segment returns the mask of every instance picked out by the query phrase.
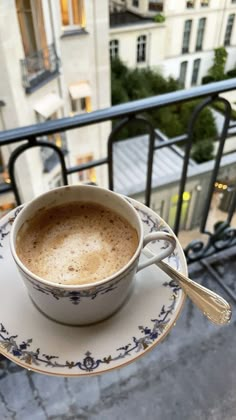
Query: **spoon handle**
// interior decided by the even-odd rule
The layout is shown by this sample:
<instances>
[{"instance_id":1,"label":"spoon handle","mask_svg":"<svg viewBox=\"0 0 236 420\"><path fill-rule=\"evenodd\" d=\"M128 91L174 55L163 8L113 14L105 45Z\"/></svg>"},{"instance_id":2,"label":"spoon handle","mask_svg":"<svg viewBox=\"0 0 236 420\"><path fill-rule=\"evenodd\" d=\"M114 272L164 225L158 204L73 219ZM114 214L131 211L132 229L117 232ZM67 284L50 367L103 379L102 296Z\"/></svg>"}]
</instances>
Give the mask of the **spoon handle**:
<instances>
[{"instance_id":1,"label":"spoon handle","mask_svg":"<svg viewBox=\"0 0 236 420\"><path fill-rule=\"evenodd\" d=\"M186 277L186 276L179 272L169 265L162 261L155 264L168 275L172 279L176 281L186 294L204 315L211 321L216 324L221 325L229 323L232 315L232 310L230 304L223 298L207 288ZM153 254L146 248L144 252L147 257L151 257Z\"/></svg>"},{"instance_id":2,"label":"spoon handle","mask_svg":"<svg viewBox=\"0 0 236 420\"><path fill-rule=\"evenodd\" d=\"M160 268L174 280L176 280L188 296L193 302L203 313L209 320L216 324L221 325L225 324L229 322L231 318L232 312L230 304L223 298L214 292L199 284L188 278L167 264L162 261L157 263Z\"/></svg>"}]
</instances>

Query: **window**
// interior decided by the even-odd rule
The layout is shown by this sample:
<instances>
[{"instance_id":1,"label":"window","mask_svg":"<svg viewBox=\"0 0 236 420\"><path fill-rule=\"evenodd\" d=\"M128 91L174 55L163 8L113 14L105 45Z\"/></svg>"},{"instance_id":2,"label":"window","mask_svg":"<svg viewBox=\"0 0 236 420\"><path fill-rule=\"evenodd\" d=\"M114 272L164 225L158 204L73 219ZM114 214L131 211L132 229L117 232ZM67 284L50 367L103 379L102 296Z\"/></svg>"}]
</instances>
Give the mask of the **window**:
<instances>
[{"instance_id":1,"label":"window","mask_svg":"<svg viewBox=\"0 0 236 420\"><path fill-rule=\"evenodd\" d=\"M71 104L72 112L74 113L78 113L91 112L91 100L92 92L90 84L88 81L84 80L85 81L79 81L69 86L69 91L71 99Z\"/></svg>"},{"instance_id":2,"label":"window","mask_svg":"<svg viewBox=\"0 0 236 420\"><path fill-rule=\"evenodd\" d=\"M186 86L185 85L186 76L187 70L187 66L188 62L186 61L185 61L181 63L180 68L179 82L182 87Z\"/></svg>"},{"instance_id":3,"label":"window","mask_svg":"<svg viewBox=\"0 0 236 420\"><path fill-rule=\"evenodd\" d=\"M92 182L96 183L96 172L95 168L89 168L91 169L83 170L79 171L79 172L78 176L80 181L87 182ZM80 165L85 164L92 161L94 158L93 154L88 154L82 156L77 159L77 164Z\"/></svg>"},{"instance_id":4,"label":"window","mask_svg":"<svg viewBox=\"0 0 236 420\"><path fill-rule=\"evenodd\" d=\"M91 112L91 98L89 97L84 97L76 99L71 98L71 108L73 113L80 113L87 112Z\"/></svg>"},{"instance_id":5,"label":"window","mask_svg":"<svg viewBox=\"0 0 236 420\"><path fill-rule=\"evenodd\" d=\"M198 29L197 36L196 47L196 51L201 51L203 47L203 43L205 27L206 23L206 18L201 18L200 20L199 18Z\"/></svg>"},{"instance_id":6,"label":"window","mask_svg":"<svg viewBox=\"0 0 236 420\"><path fill-rule=\"evenodd\" d=\"M209 5L209 0L201 0L201 7L208 7Z\"/></svg>"},{"instance_id":7,"label":"window","mask_svg":"<svg viewBox=\"0 0 236 420\"><path fill-rule=\"evenodd\" d=\"M61 8L61 17L63 29L67 29L82 27L80 28L85 28L86 24L85 12L84 7L84 0L60 0Z\"/></svg>"},{"instance_id":8,"label":"window","mask_svg":"<svg viewBox=\"0 0 236 420\"><path fill-rule=\"evenodd\" d=\"M119 41L115 39L116 40L111 40L109 46L110 44L110 58L111 60L118 57L119 55Z\"/></svg>"},{"instance_id":9,"label":"window","mask_svg":"<svg viewBox=\"0 0 236 420\"><path fill-rule=\"evenodd\" d=\"M133 6L135 7L139 7L139 0L133 0L132 3Z\"/></svg>"},{"instance_id":10,"label":"window","mask_svg":"<svg viewBox=\"0 0 236 420\"><path fill-rule=\"evenodd\" d=\"M36 2L32 0L16 0L16 6L19 24L23 46L26 57L32 55L37 51L46 48L47 44L44 23L43 11L42 6L41 0L39 0Z\"/></svg>"},{"instance_id":11,"label":"window","mask_svg":"<svg viewBox=\"0 0 236 420\"><path fill-rule=\"evenodd\" d=\"M137 61L138 63L147 61L146 60L146 35L142 35L138 37L137 42Z\"/></svg>"},{"instance_id":12,"label":"window","mask_svg":"<svg viewBox=\"0 0 236 420\"><path fill-rule=\"evenodd\" d=\"M192 20L189 20L185 21L184 29L183 40L182 49L182 53L188 53L189 51L189 46L191 31L192 24Z\"/></svg>"},{"instance_id":13,"label":"window","mask_svg":"<svg viewBox=\"0 0 236 420\"><path fill-rule=\"evenodd\" d=\"M149 11L151 11L162 12L163 10L163 0L162 1L160 0L149 0L148 7Z\"/></svg>"},{"instance_id":14,"label":"window","mask_svg":"<svg viewBox=\"0 0 236 420\"><path fill-rule=\"evenodd\" d=\"M193 0L188 0L190 1L186 1L186 8L194 8L195 4L195 1Z\"/></svg>"},{"instance_id":15,"label":"window","mask_svg":"<svg viewBox=\"0 0 236 420\"><path fill-rule=\"evenodd\" d=\"M196 59L195 61L194 59L193 66L192 80L191 83L192 85L196 85L198 81L198 78L200 66L200 59Z\"/></svg>"},{"instance_id":16,"label":"window","mask_svg":"<svg viewBox=\"0 0 236 420\"><path fill-rule=\"evenodd\" d=\"M228 16L228 19L226 29L224 43L225 47L226 46L230 45L231 41L231 38L233 27L234 22L235 14L232 14Z\"/></svg>"}]
</instances>

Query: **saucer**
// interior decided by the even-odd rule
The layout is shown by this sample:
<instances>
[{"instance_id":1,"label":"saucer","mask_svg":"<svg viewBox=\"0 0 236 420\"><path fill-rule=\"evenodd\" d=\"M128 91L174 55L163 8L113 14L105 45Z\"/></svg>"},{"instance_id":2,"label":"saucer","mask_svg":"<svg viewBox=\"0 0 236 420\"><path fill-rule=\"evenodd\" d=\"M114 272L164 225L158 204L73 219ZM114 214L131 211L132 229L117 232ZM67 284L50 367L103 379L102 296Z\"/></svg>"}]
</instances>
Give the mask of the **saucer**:
<instances>
[{"instance_id":1,"label":"saucer","mask_svg":"<svg viewBox=\"0 0 236 420\"><path fill-rule=\"evenodd\" d=\"M12 223L23 206L13 210L0 220L0 267L1 271L0 290L0 353L22 367L38 372L50 375L73 376L79 376L104 373L113 369L121 367L136 360L161 342L174 325L181 311L185 298L184 292L163 272L155 264L137 273L135 288L129 299L117 313L105 321L89 326L70 326L62 325L49 319L36 309L28 295L11 255L9 245L9 235ZM154 212L142 204L129 198L128 199L141 216L145 234L155 231L165 231L173 233L167 224ZM165 260L176 269L187 275L187 266L181 246L177 240L176 250ZM147 246L154 253L159 251L163 245L163 241L155 241Z\"/></svg>"}]
</instances>

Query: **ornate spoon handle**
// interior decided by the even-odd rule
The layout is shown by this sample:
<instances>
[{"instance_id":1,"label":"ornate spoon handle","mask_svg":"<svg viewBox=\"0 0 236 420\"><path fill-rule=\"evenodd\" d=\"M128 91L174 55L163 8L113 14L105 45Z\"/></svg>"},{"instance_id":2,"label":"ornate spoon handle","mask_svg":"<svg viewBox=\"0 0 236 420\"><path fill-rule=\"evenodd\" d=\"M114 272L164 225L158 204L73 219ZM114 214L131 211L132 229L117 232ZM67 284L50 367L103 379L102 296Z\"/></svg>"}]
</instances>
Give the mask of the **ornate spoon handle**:
<instances>
[{"instance_id":1,"label":"ornate spoon handle","mask_svg":"<svg viewBox=\"0 0 236 420\"><path fill-rule=\"evenodd\" d=\"M223 298L212 291L190 279L185 276L181 273L176 270L169 265L162 261L155 264L174 280L178 283L180 287L184 290L187 295L192 301L207 318L214 323L220 325L226 324L230 322L232 311L230 304ZM152 257L152 253L145 248L145 254Z\"/></svg>"}]
</instances>

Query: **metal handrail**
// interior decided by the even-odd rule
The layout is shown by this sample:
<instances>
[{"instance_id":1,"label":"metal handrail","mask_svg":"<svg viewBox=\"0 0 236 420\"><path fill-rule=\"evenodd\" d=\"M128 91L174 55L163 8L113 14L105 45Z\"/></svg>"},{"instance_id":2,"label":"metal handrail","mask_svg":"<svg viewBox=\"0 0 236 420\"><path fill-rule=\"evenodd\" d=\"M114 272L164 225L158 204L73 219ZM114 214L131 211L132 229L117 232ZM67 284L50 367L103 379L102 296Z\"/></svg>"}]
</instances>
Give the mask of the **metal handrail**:
<instances>
[{"instance_id":1,"label":"metal handrail","mask_svg":"<svg viewBox=\"0 0 236 420\"><path fill-rule=\"evenodd\" d=\"M181 90L174 92L164 94L117 105L104 109L81 115L76 115L72 117L68 117L33 125L21 127L5 131L0 133L0 146L21 141L31 137L36 137L51 134L55 132L59 132L94 124L110 120L118 119L123 117L132 116L152 109L159 108L174 104L209 96L216 98L220 93L236 89L236 78L226 80L192 88L188 90Z\"/></svg>"}]
</instances>

